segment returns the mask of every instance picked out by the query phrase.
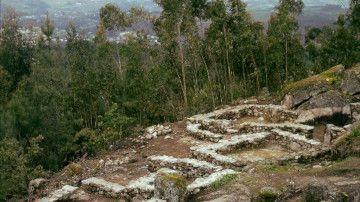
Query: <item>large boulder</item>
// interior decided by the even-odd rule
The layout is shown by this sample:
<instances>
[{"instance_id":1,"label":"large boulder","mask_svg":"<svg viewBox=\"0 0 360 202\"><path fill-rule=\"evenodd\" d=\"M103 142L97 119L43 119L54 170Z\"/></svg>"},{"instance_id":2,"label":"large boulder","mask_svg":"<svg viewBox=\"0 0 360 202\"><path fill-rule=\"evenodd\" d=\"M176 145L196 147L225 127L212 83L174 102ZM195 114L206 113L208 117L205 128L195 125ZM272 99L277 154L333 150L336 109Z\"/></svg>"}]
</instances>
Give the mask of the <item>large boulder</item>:
<instances>
[{"instance_id":1,"label":"large boulder","mask_svg":"<svg viewBox=\"0 0 360 202\"><path fill-rule=\"evenodd\" d=\"M165 200L169 202L182 202L186 201L187 193L187 182L185 178L179 174L177 173L170 173L160 172L156 175L155 182L155 197L159 199Z\"/></svg>"},{"instance_id":2,"label":"large boulder","mask_svg":"<svg viewBox=\"0 0 360 202\"><path fill-rule=\"evenodd\" d=\"M338 65L322 73L297 82L292 83L287 86L284 91L286 95L284 100L283 104L286 108L291 109L296 108L305 103L313 97L333 89L333 87L341 78L344 71L344 66Z\"/></svg>"},{"instance_id":3,"label":"large boulder","mask_svg":"<svg viewBox=\"0 0 360 202\"><path fill-rule=\"evenodd\" d=\"M292 83L287 86L284 91L284 98L281 105L288 109L294 109L305 110L327 108L341 108L349 105L350 103L360 99L360 64L348 69L346 71L342 65L336 66L322 73L297 82Z\"/></svg>"},{"instance_id":4,"label":"large boulder","mask_svg":"<svg viewBox=\"0 0 360 202\"><path fill-rule=\"evenodd\" d=\"M261 188L258 198L256 201L276 201L278 198L280 194L278 190L272 187L264 187L262 188Z\"/></svg>"},{"instance_id":5,"label":"large boulder","mask_svg":"<svg viewBox=\"0 0 360 202\"><path fill-rule=\"evenodd\" d=\"M29 198L32 199L33 196L36 195L36 192L41 189L44 188L45 184L46 184L47 180L43 178L38 178L33 180L32 180L29 182L28 189Z\"/></svg>"},{"instance_id":6,"label":"large boulder","mask_svg":"<svg viewBox=\"0 0 360 202\"><path fill-rule=\"evenodd\" d=\"M320 94L318 94L313 96L306 102L302 104L298 107L298 109L305 110L320 108L332 108L336 107L338 108L343 107L349 105L350 101L345 98L340 92L334 90L330 90L324 93Z\"/></svg>"},{"instance_id":7,"label":"large boulder","mask_svg":"<svg viewBox=\"0 0 360 202\"><path fill-rule=\"evenodd\" d=\"M350 72L348 73L347 73L341 84L341 90L345 93L349 94L350 95L356 95L360 94L360 76L355 74L351 74Z\"/></svg>"},{"instance_id":8,"label":"large boulder","mask_svg":"<svg viewBox=\"0 0 360 202\"><path fill-rule=\"evenodd\" d=\"M329 189L326 184L324 184L317 182L313 182L309 184L308 184L303 191L303 197L304 201L309 202L319 202L329 198Z\"/></svg>"},{"instance_id":9,"label":"large boulder","mask_svg":"<svg viewBox=\"0 0 360 202\"><path fill-rule=\"evenodd\" d=\"M341 90L350 95L352 95L359 100L360 100L360 63L359 63L352 68L346 71L344 78L341 84Z\"/></svg>"}]
</instances>

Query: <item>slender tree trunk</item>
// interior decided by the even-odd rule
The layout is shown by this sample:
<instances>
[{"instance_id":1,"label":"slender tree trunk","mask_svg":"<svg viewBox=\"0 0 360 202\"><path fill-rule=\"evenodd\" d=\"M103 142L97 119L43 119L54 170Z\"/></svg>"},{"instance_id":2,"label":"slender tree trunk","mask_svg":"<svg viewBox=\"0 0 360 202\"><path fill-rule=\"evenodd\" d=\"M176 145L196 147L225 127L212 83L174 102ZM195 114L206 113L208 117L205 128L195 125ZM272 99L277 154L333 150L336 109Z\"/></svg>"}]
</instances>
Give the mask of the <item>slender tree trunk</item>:
<instances>
[{"instance_id":1,"label":"slender tree trunk","mask_svg":"<svg viewBox=\"0 0 360 202\"><path fill-rule=\"evenodd\" d=\"M201 53L201 57L205 66L207 74L208 81L210 85L210 90L212 101L212 108L215 109L215 99L213 89L213 84L210 74L208 66L205 59L203 55Z\"/></svg>"},{"instance_id":2,"label":"slender tree trunk","mask_svg":"<svg viewBox=\"0 0 360 202\"><path fill-rule=\"evenodd\" d=\"M185 111L187 112L188 106L187 92L186 79L186 68L185 64L184 57L183 47L181 41L181 20L180 20L177 25L177 39L179 50L179 57L181 65L182 81L182 87L184 102Z\"/></svg>"},{"instance_id":3,"label":"slender tree trunk","mask_svg":"<svg viewBox=\"0 0 360 202\"><path fill-rule=\"evenodd\" d=\"M215 89L212 86L213 91L215 90L214 96L215 94L217 100L219 97L220 104L223 104L223 99L222 82L220 81L224 80L220 78L220 75L223 75L219 73L219 69L217 65L216 64L216 60L215 62L213 55L212 56L212 51L209 46L208 48L207 46L207 50L209 54L209 59L212 65L215 72L214 81L213 83L217 83L218 84ZM220 97L219 95L220 93Z\"/></svg>"},{"instance_id":4,"label":"slender tree trunk","mask_svg":"<svg viewBox=\"0 0 360 202\"><path fill-rule=\"evenodd\" d=\"M255 67L256 77L257 87L257 91L260 92L260 88L259 75L259 69L256 63L256 61L253 53L251 54L253 62L253 63Z\"/></svg>"},{"instance_id":5,"label":"slender tree trunk","mask_svg":"<svg viewBox=\"0 0 360 202\"><path fill-rule=\"evenodd\" d=\"M245 67L245 58L242 58L242 69L243 83L243 87L245 91L245 96L247 96L247 86L246 82Z\"/></svg>"},{"instance_id":6,"label":"slender tree trunk","mask_svg":"<svg viewBox=\"0 0 360 202\"><path fill-rule=\"evenodd\" d=\"M268 71L267 56L267 54L265 45L264 43L263 48L264 61L265 71L265 79L266 87L269 91L269 86Z\"/></svg>"},{"instance_id":7,"label":"slender tree trunk","mask_svg":"<svg viewBox=\"0 0 360 202\"><path fill-rule=\"evenodd\" d=\"M288 79L288 41L286 38L285 43L285 64L286 62L285 67L285 80L287 83Z\"/></svg>"},{"instance_id":8,"label":"slender tree trunk","mask_svg":"<svg viewBox=\"0 0 360 202\"><path fill-rule=\"evenodd\" d=\"M232 82L231 70L230 66L229 53L228 41L227 36L227 31L225 26L223 26L224 39L225 43L225 48L226 58L227 68L229 80L229 89L231 98L231 102L233 99Z\"/></svg>"},{"instance_id":9,"label":"slender tree trunk","mask_svg":"<svg viewBox=\"0 0 360 202\"><path fill-rule=\"evenodd\" d=\"M116 46L116 56L114 56L115 61L117 64L118 69L121 74L122 71L122 65L121 58L119 50L119 48L120 47Z\"/></svg>"}]
</instances>

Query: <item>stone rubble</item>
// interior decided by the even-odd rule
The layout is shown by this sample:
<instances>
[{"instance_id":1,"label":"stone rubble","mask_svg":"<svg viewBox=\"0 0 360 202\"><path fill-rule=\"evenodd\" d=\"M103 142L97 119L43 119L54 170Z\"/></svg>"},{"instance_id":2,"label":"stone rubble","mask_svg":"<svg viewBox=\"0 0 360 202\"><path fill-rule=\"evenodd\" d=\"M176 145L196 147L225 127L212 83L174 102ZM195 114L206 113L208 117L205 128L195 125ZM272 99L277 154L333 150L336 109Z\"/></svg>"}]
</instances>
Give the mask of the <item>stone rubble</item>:
<instances>
[{"instance_id":1,"label":"stone rubble","mask_svg":"<svg viewBox=\"0 0 360 202\"><path fill-rule=\"evenodd\" d=\"M174 169L182 171L186 171L187 176L188 175L199 175L199 173L204 174L208 174L222 169L222 167L221 166L217 166L205 161L201 161L196 159L184 158L176 158L169 156L151 156L147 158L152 162L152 166L155 167L170 167Z\"/></svg>"},{"instance_id":2,"label":"stone rubble","mask_svg":"<svg viewBox=\"0 0 360 202\"><path fill-rule=\"evenodd\" d=\"M278 129L271 130L282 137L288 138L294 141L299 141L299 142L308 144L317 146L321 144L321 142L315 140L309 139L304 136L297 134L292 133Z\"/></svg>"},{"instance_id":3,"label":"stone rubble","mask_svg":"<svg viewBox=\"0 0 360 202\"><path fill-rule=\"evenodd\" d=\"M145 129L145 133L144 137L149 140L156 138L159 136L164 136L169 134L173 131L172 130L170 126L160 125L156 125L149 127Z\"/></svg>"},{"instance_id":4,"label":"stone rubble","mask_svg":"<svg viewBox=\"0 0 360 202\"><path fill-rule=\"evenodd\" d=\"M200 191L201 191L201 189L208 187L212 184L218 180L219 180L225 176L228 175L236 174L236 172L234 170L230 169L227 169L219 171L213 173L207 177L201 178L197 178L194 182L187 186L188 191L193 192L191 193L196 193Z\"/></svg>"},{"instance_id":5,"label":"stone rubble","mask_svg":"<svg viewBox=\"0 0 360 202\"><path fill-rule=\"evenodd\" d=\"M217 142L224 137L222 136L224 135L216 134L215 133L205 130L200 130L201 124L196 124L188 123L187 126L187 131L191 134L198 137L200 139L206 139L213 142Z\"/></svg>"},{"instance_id":6,"label":"stone rubble","mask_svg":"<svg viewBox=\"0 0 360 202\"><path fill-rule=\"evenodd\" d=\"M272 129L276 129L289 130L293 132L296 132L311 133L315 127L301 124L289 123L259 123L249 122L245 122L241 124L240 125L240 131L251 132L258 132L267 131Z\"/></svg>"},{"instance_id":7,"label":"stone rubble","mask_svg":"<svg viewBox=\"0 0 360 202\"><path fill-rule=\"evenodd\" d=\"M230 157L221 154L218 152L224 152L229 151L233 148L239 148L242 144L243 146L247 145L247 146L260 142L264 139L270 135L270 133L262 132L264 133L261 133L241 135L231 137L231 139L227 140L220 140L218 143L209 145L204 145L196 146L191 148L193 155L199 158L204 159L210 162L214 162L219 164L222 165L235 164L236 160Z\"/></svg>"},{"instance_id":8,"label":"stone rubble","mask_svg":"<svg viewBox=\"0 0 360 202\"><path fill-rule=\"evenodd\" d=\"M103 179L93 177L82 181L82 184L96 189L96 191L106 192L106 194L112 196L112 197L116 197L120 195L123 190L125 190L125 187L119 184L115 183L109 182Z\"/></svg>"},{"instance_id":9,"label":"stone rubble","mask_svg":"<svg viewBox=\"0 0 360 202\"><path fill-rule=\"evenodd\" d=\"M352 111L350 105L347 105L343 107L333 107L317 108L301 111L299 115L297 120L295 120L295 123L307 123L315 121L317 119L325 117L330 117L336 114L343 114L343 115L351 117L351 113Z\"/></svg>"},{"instance_id":10,"label":"stone rubble","mask_svg":"<svg viewBox=\"0 0 360 202\"><path fill-rule=\"evenodd\" d=\"M48 197L41 199L40 202L52 202L65 200L69 199L69 197L79 188L77 187L72 186L68 185L65 185L60 189L53 191L55 192L50 193Z\"/></svg>"},{"instance_id":11,"label":"stone rubble","mask_svg":"<svg viewBox=\"0 0 360 202\"><path fill-rule=\"evenodd\" d=\"M324 145L329 146L331 146L332 142L337 138L338 138L340 134L344 133L346 130L346 128L344 128L338 127L332 124L327 124L326 127L326 131L324 135Z\"/></svg>"},{"instance_id":12,"label":"stone rubble","mask_svg":"<svg viewBox=\"0 0 360 202\"><path fill-rule=\"evenodd\" d=\"M288 110L281 106L249 104L229 107L205 114L200 114L187 119L186 132L198 141L193 141L190 145L191 157L185 158L180 158L164 155L145 156L147 164L145 166L150 172L146 175L131 181L126 185L110 182L101 178L93 177L83 180L80 187L81 193L86 192L104 195L114 198L124 198L128 200L140 197L146 201L163 201L158 198L152 198L155 191L155 183L158 173L170 173L178 175L190 180L186 189L189 194L195 194L211 185L225 176L235 174L234 168L242 167L254 164L271 162L280 163L300 159L315 158L319 152L331 145L334 140L352 126L339 127L329 124L327 125L323 143L314 139L309 138L315 130L314 126L305 124L319 117L332 115L336 113L344 113L358 116L360 112L360 104L356 103L349 106L337 108L314 109L303 111L294 111ZM172 130L171 126L157 125L145 129L144 140L154 139L161 135L165 136L166 140L176 138L171 136ZM67 185L62 188L51 193L44 201L67 200L79 188ZM132 153L120 159L114 159L100 160L100 164L108 169L131 162L129 156L136 153L135 149ZM257 152L278 152L279 155L257 156ZM253 121L236 122L243 117L251 117ZM237 151L241 152L246 151L240 158L231 153ZM269 147L273 144L277 147ZM270 160L265 158L275 158Z\"/></svg>"},{"instance_id":13,"label":"stone rubble","mask_svg":"<svg viewBox=\"0 0 360 202\"><path fill-rule=\"evenodd\" d=\"M128 196L135 196L137 195L150 196L154 189L154 182L156 173L150 173L149 175L141 177L135 180L130 181L127 186L124 186L116 183L110 182L100 178L93 177L82 181L82 185L94 192L116 198ZM176 173L177 171L165 168L161 168L158 172L169 173Z\"/></svg>"}]
</instances>

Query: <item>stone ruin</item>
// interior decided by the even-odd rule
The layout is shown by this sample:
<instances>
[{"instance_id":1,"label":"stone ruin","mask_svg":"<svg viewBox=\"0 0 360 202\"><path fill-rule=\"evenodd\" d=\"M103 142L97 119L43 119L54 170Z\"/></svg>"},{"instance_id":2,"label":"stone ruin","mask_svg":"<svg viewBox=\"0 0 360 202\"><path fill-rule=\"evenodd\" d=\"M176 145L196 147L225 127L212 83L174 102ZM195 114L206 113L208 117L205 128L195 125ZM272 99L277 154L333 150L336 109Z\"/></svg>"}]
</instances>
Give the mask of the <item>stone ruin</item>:
<instances>
[{"instance_id":1,"label":"stone ruin","mask_svg":"<svg viewBox=\"0 0 360 202\"><path fill-rule=\"evenodd\" d=\"M139 199L153 201L170 200L167 198L154 199L155 185L156 176L160 173L167 174L175 173L187 179L187 195L195 194L226 176L240 172L252 165L261 164L282 164L288 162L301 162L315 159L322 156L328 152L333 142L352 127L350 125L344 126L326 125L324 130L319 135L313 122L315 118L313 110L303 111L288 110L278 105L243 104L214 111L210 113L197 115L187 119L186 128L186 134L198 140L190 147L191 156L184 158L162 155L152 155L146 158L149 174L124 184L114 183L100 177L93 177L82 180L78 185L66 185L59 189L54 191L39 201L56 201L69 199L81 190L89 193L102 195L112 198ZM145 129L145 139L153 139L163 135L171 135L172 131L171 127L158 125ZM337 110L344 111L348 114L354 114L353 119L359 119L359 104L352 104L349 108ZM326 111L322 113L325 117L331 113Z\"/></svg>"}]
</instances>

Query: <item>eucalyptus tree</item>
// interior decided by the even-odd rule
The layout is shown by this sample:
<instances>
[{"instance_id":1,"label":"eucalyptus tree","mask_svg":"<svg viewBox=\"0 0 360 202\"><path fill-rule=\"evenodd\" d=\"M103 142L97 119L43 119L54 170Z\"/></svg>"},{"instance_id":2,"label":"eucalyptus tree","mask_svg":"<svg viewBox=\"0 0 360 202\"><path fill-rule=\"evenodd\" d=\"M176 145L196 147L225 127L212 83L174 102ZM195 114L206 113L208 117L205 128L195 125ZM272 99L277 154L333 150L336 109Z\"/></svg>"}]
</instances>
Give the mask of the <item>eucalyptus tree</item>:
<instances>
[{"instance_id":1,"label":"eucalyptus tree","mask_svg":"<svg viewBox=\"0 0 360 202\"><path fill-rule=\"evenodd\" d=\"M357 34L359 34L360 28L360 1L358 0L351 0L350 3L350 7L348 17L348 19L352 28L356 31L357 31Z\"/></svg>"},{"instance_id":2,"label":"eucalyptus tree","mask_svg":"<svg viewBox=\"0 0 360 202\"><path fill-rule=\"evenodd\" d=\"M349 67L359 62L360 54L360 19L359 15L360 9L360 4L358 0L351 0L350 3L348 13L339 15L338 19L334 26L327 26L321 29L314 28L309 30L307 39L307 47L308 55L313 56L309 59L311 59L313 64L318 71L322 71L330 67L338 64L342 64ZM315 47L314 42L316 45Z\"/></svg>"},{"instance_id":3,"label":"eucalyptus tree","mask_svg":"<svg viewBox=\"0 0 360 202\"><path fill-rule=\"evenodd\" d=\"M269 42L269 55L268 59L271 70L275 76L273 80L274 87L277 87L285 82L289 82L290 78L295 79L303 72L307 73L302 68L303 64L304 52L301 44L298 20L299 16L302 12L304 4L301 0L280 0L275 12L270 16L269 25L267 33Z\"/></svg>"},{"instance_id":4,"label":"eucalyptus tree","mask_svg":"<svg viewBox=\"0 0 360 202\"><path fill-rule=\"evenodd\" d=\"M51 45L52 36L53 36L55 28L53 23L51 19L50 20L50 16L48 12L45 16L44 21L43 19L43 24L41 25L41 29L42 33L45 37L47 42L48 47L52 46Z\"/></svg>"},{"instance_id":5,"label":"eucalyptus tree","mask_svg":"<svg viewBox=\"0 0 360 202\"><path fill-rule=\"evenodd\" d=\"M188 104L187 69L188 63L186 60L186 55L184 47L188 42L190 37L194 32L196 22L194 16L195 12L192 12L192 6L195 1L187 0L160 0L156 2L161 6L163 10L161 15L156 22L156 27L157 33L160 37L160 41L164 49L164 62L166 66L173 67L180 69L180 73L176 70L176 76L178 77L183 99L183 104L186 112L188 108Z\"/></svg>"},{"instance_id":6,"label":"eucalyptus tree","mask_svg":"<svg viewBox=\"0 0 360 202\"><path fill-rule=\"evenodd\" d=\"M0 65L11 75L13 83L11 89L14 90L17 84L21 79L24 75L28 75L30 72L30 65L32 54L31 48L23 38L19 31L20 25L20 19L18 15L15 10L8 8L3 15L3 20L0 35Z\"/></svg>"}]
</instances>

